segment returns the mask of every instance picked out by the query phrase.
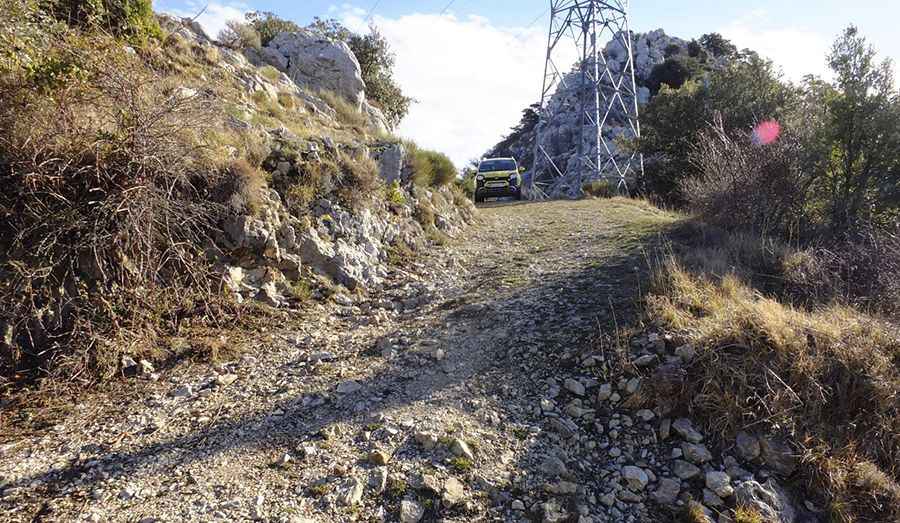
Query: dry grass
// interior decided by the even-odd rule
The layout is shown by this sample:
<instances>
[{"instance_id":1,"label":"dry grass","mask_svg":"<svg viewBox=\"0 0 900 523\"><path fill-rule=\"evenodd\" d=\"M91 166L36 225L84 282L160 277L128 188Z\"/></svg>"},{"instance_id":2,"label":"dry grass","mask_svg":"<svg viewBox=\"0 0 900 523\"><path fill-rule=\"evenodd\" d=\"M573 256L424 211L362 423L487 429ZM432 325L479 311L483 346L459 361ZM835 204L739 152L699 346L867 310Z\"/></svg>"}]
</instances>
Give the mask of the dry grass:
<instances>
[{"instance_id":1,"label":"dry grass","mask_svg":"<svg viewBox=\"0 0 900 523\"><path fill-rule=\"evenodd\" d=\"M735 511L733 519L735 523L765 523L761 514L756 509L740 506L735 509Z\"/></svg>"},{"instance_id":2,"label":"dry grass","mask_svg":"<svg viewBox=\"0 0 900 523\"><path fill-rule=\"evenodd\" d=\"M652 294L648 298L648 314L699 349L677 401L705 421L709 430L728 440L740 429L777 431L791 438L805 466L803 475L815 492L826 493L839 520L892 521L900 516L900 498L897 486L900 441L900 338L896 325L840 303L790 305L785 295L781 269L795 251L785 245L745 235L712 235L704 243L679 253L677 246L659 262Z\"/></svg>"},{"instance_id":3,"label":"dry grass","mask_svg":"<svg viewBox=\"0 0 900 523\"><path fill-rule=\"evenodd\" d=\"M369 127L368 117L355 107L346 99L332 91L323 90L318 92L318 96L336 111L338 121L342 124L351 128L361 133L367 132Z\"/></svg>"},{"instance_id":4,"label":"dry grass","mask_svg":"<svg viewBox=\"0 0 900 523\"><path fill-rule=\"evenodd\" d=\"M267 189L266 174L253 166L243 159L239 159L232 163L230 170L234 186L233 193L229 201L232 211L238 214L258 215L263 205L263 191Z\"/></svg>"},{"instance_id":5,"label":"dry grass","mask_svg":"<svg viewBox=\"0 0 900 523\"><path fill-rule=\"evenodd\" d=\"M598 180L586 183L582 187L582 191L587 197L600 198L610 198L614 196L614 192L609 182L605 180Z\"/></svg>"}]
</instances>

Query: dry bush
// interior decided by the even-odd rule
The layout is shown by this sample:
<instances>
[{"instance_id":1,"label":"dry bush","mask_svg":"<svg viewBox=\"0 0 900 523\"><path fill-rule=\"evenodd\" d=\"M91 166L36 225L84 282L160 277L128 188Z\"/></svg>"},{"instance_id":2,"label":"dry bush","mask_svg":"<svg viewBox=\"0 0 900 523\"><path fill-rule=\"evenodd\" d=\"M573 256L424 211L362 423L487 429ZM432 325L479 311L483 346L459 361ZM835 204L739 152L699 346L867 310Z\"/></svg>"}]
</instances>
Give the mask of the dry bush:
<instances>
[{"instance_id":1,"label":"dry bush","mask_svg":"<svg viewBox=\"0 0 900 523\"><path fill-rule=\"evenodd\" d=\"M707 424L708 429L727 439L746 427L767 428L790 436L803 455L804 475L815 491L829 495L835 515L862 521L893 521L900 516L900 497L896 497L900 458L900 336L897 326L846 305L835 304L799 309L779 301L770 289L784 290L784 284L765 285L765 280L779 280L777 268L796 251L778 243L742 235L730 239L724 236L707 238L707 245L687 249L684 257L673 252L658 266L653 291L648 298L648 313L696 347L699 352L675 401Z\"/></svg>"},{"instance_id":2,"label":"dry bush","mask_svg":"<svg viewBox=\"0 0 900 523\"><path fill-rule=\"evenodd\" d=\"M263 192L267 187L266 174L253 166L242 158L233 162L230 169L233 187L231 191L232 195L229 203L233 211L239 214L257 215L261 211L263 204Z\"/></svg>"},{"instance_id":3,"label":"dry bush","mask_svg":"<svg viewBox=\"0 0 900 523\"><path fill-rule=\"evenodd\" d=\"M764 233L790 234L804 223L805 188L803 184L804 177L799 160L801 156L800 144L789 137L783 137L773 145L753 145L749 133L726 133L721 119L700 134L689 158L699 175L690 177L682 182L681 189L692 209L699 213L706 222L730 229L748 228Z\"/></svg>"},{"instance_id":4,"label":"dry bush","mask_svg":"<svg viewBox=\"0 0 900 523\"><path fill-rule=\"evenodd\" d=\"M842 234L838 237L821 240L796 255L785 261L785 279L794 295L805 301L822 302L836 300L852 304L862 309L885 314L896 318L900 317L900 235L868 225L862 225L854 230Z\"/></svg>"},{"instance_id":5,"label":"dry bush","mask_svg":"<svg viewBox=\"0 0 900 523\"><path fill-rule=\"evenodd\" d=\"M165 328L176 328L184 315L203 315L211 289L204 252L224 208L210 197L219 193L223 174L202 168L199 139L214 122L213 113L203 96L190 96L148 70L137 57L124 52L120 42L97 35L70 33L54 39L28 67L6 69L0 82L0 155L4 160L0 170L4 190L0 195L0 237L6 238L0 285L0 321L9 335L2 347L5 377L18 372L76 377L110 376L116 369L122 347L144 347L142 340Z\"/></svg>"},{"instance_id":6,"label":"dry bush","mask_svg":"<svg viewBox=\"0 0 900 523\"><path fill-rule=\"evenodd\" d=\"M583 192L586 196L596 198L610 198L614 196L614 192L609 182L605 180L596 180L594 181L583 184L582 189Z\"/></svg>"}]
</instances>

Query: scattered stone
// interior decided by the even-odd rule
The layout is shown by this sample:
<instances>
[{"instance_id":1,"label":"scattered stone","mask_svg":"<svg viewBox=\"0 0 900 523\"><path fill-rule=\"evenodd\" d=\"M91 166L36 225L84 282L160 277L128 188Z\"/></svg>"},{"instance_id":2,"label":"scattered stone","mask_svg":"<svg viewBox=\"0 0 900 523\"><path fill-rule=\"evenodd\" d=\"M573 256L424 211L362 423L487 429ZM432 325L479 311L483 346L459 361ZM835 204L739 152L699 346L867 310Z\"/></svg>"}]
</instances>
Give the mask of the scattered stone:
<instances>
[{"instance_id":1,"label":"scattered stone","mask_svg":"<svg viewBox=\"0 0 900 523\"><path fill-rule=\"evenodd\" d=\"M567 390L574 394L578 396L584 396L585 392L585 388L583 384L579 381L572 378L567 378L564 385Z\"/></svg>"},{"instance_id":2,"label":"scattered stone","mask_svg":"<svg viewBox=\"0 0 900 523\"><path fill-rule=\"evenodd\" d=\"M718 471L711 471L706 473L705 478L706 487L718 496L722 498L727 498L733 495L734 491L730 483L730 478L727 473Z\"/></svg>"},{"instance_id":3,"label":"scattered stone","mask_svg":"<svg viewBox=\"0 0 900 523\"><path fill-rule=\"evenodd\" d=\"M338 489L336 497L339 504L345 506L353 506L358 504L361 502L363 494L364 486L361 481L353 477Z\"/></svg>"},{"instance_id":4,"label":"scattered stone","mask_svg":"<svg viewBox=\"0 0 900 523\"><path fill-rule=\"evenodd\" d=\"M603 402L609 400L612 394L612 384L607 383L600 385L597 398L598 402Z\"/></svg>"},{"instance_id":5,"label":"scattered stone","mask_svg":"<svg viewBox=\"0 0 900 523\"><path fill-rule=\"evenodd\" d=\"M760 456L761 450L760 442L757 438L746 432L741 432L737 433L736 444L736 449L740 457L746 461L752 461L756 459Z\"/></svg>"},{"instance_id":6,"label":"scattered stone","mask_svg":"<svg viewBox=\"0 0 900 523\"><path fill-rule=\"evenodd\" d=\"M794 523L797 519L797 511L786 491L773 479L769 479L764 485L754 481L739 482L735 487L735 500L738 505L754 509L760 513L763 521L777 523Z\"/></svg>"},{"instance_id":7,"label":"scattered stone","mask_svg":"<svg viewBox=\"0 0 900 523\"><path fill-rule=\"evenodd\" d=\"M193 387L189 384L185 384L178 387L171 393L173 397L178 398L188 398L193 396L194 392Z\"/></svg>"},{"instance_id":8,"label":"scattered stone","mask_svg":"<svg viewBox=\"0 0 900 523\"><path fill-rule=\"evenodd\" d=\"M444 483L442 495L442 504L446 507L452 507L457 505L465 499L465 489L462 483L454 477L450 477Z\"/></svg>"},{"instance_id":9,"label":"scattered stone","mask_svg":"<svg viewBox=\"0 0 900 523\"><path fill-rule=\"evenodd\" d=\"M652 410L647 409L643 409L636 412L635 416L645 422L648 422L654 419L655 415Z\"/></svg>"},{"instance_id":10,"label":"scattered stone","mask_svg":"<svg viewBox=\"0 0 900 523\"><path fill-rule=\"evenodd\" d=\"M424 507L415 501L406 499L401 502L400 513L400 523L418 523L423 518L425 511Z\"/></svg>"},{"instance_id":11,"label":"scattered stone","mask_svg":"<svg viewBox=\"0 0 900 523\"><path fill-rule=\"evenodd\" d=\"M373 493L376 495L380 494L385 491L388 478L388 473L386 467L378 467L369 473L368 484Z\"/></svg>"},{"instance_id":12,"label":"scattered stone","mask_svg":"<svg viewBox=\"0 0 900 523\"><path fill-rule=\"evenodd\" d=\"M703 488L703 505L719 508L725 505L724 501L715 493L707 488Z\"/></svg>"},{"instance_id":13,"label":"scattered stone","mask_svg":"<svg viewBox=\"0 0 900 523\"><path fill-rule=\"evenodd\" d=\"M540 505L540 510L542 517L542 523L562 523L568 521L570 516L568 512L555 501L552 500Z\"/></svg>"},{"instance_id":14,"label":"scattered stone","mask_svg":"<svg viewBox=\"0 0 900 523\"><path fill-rule=\"evenodd\" d=\"M523 502L521 500L517 499L512 502L511 506L511 510L520 512L525 510L525 506Z\"/></svg>"},{"instance_id":15,"label":"scattered stone","mask_svg":"<svg viewBox=\"0 0 900 523\"><path fill-rule=\"evenodd\" d=\"M681 491L681 484L679 480L670 478L662 478L659 482L657 489L651 495L653 500L657 503L664 505L670 505L675 503Z\"/></svg>"},{"instance_id":16,"label":"scattered stone","mask_svg":"<svg viewBox=\"0 0 900 523\"><path fill-rule=\"evenodd\" d=\"M672 422L670 418L664 418L660 421L659 432L659 439L663 441L667 440L669 438L671 430L671 426Z\"/></svg>"},{"instance_id":17,"label":"scattered stone","mask_svg":"<svg viewBox=\"0 0 900 523\"><path fill-rule=\"evenodd\" d=\"M681 358L684 363L690 363L696 356L696 351L692 345L688 344L680 347L675 350L675 354Z\"/></svg>"},{"instance_id":18,"label":"scattered stone","mask_svg":"<svg viewBox=\"0 0 900 523\"><path fill-rule=\"evenodd\" d=\"M643 491L649 482L649 478L646 472L641 468L634 466L627 466L622 469L622 476L625 480L629 488L635 491Z\"/></svg>"},{"instance_id":19,"label":"scattered stone","mask_svg":"<svg viewBox=\"0 0 900 523\"><path fill-rule=\"evenodd\" d=\"M702 464L710 461L714 458L705 445L688 443L682 443L681 449L686 460L696 464Z\"/></svg>"},{"instance_id":20,"label":"scattered stone","mask_svg":"<svg viewBox=\"0 0 900 523\"><path fill-rule=\"evenodd\" d=\"M685 418L679 418L674 421L671 428L684 439L689 442L696 444L703 441L703 435L693 427L692 422Z\"/></svg>"},{"instance_id":21,"label":"scattered stone","mask_svg":"<svg viewBox=\"0 0 900 523\"><path fill-rule=\"evenodd\" d=\"M789 476L793 474L797 467L797 460L791 448L787 443L780 439L772 437L765 437L760 440L760 449L762 458L766 465L779 474L783 476Z\"/></svg>"},{"instance_id":22,"label":"scattered stone","mask_svg":"<svg viewBox=\"0 0 900 523\"><path fill-rule=\"evenodd\" d=\"M226 387L232 384L238 380L238 376L234 374L224 374L216 377L215 381L216 387Z\"/></svg>"},{"instance_id":23,"label":"scattered stone","mask_svg":"<svg viewBox=\"0 0 900 523\"><path fill-rule=\"evenodd\" d=\"M417 432L414 436L415 441L420 445L427 450L431 450L435 448L439 441L437 436L432 433L426 432Z\"/></svg>"},{"instance_id":24,"label":"scattered stone","mask_svg":"<svg viewBox=\"0 0 900 523\"><path fill-rule=\"evenodd\" d=\"M346 395L351 394L357 392L362 389L362 385L355 381L351 381L343 382L338 385L336 389L337 393Z\"/></svg>"},{"instance_id":25,"label":"scattered stone","mask_svg":"<svg viewBox=\"0 0 900 523\"><path fill-rule=\"evenodd\" d=\"M683 480L688 480L693 478L700 474L701 469L694 465L686 461L680 459L673 462L673 471L676 476Z\"/></svg>"},{"instance_id":26,"label":"scattered stone","mask_svg":"<svg viewBox=\"0 0 900 523\"><path fill-rule=\"evenodd\" d=\"M657 357L654 355L643 355L634 360L634 366L641 368L648 367L652 365L657 361Z\"/></svg>"},{"instance_id":27,"label":"scattered stone","mask_svg":"<svg viewBox=\"0 0 900 523\"><path fill-rule=\"evenodd\" d=\"M456 437L452 442L450 446L450 451L455 455L459 457L463 457L469 460L474 460L474 455L469 446L466 442Z\"/></svg>"}]
</instances>

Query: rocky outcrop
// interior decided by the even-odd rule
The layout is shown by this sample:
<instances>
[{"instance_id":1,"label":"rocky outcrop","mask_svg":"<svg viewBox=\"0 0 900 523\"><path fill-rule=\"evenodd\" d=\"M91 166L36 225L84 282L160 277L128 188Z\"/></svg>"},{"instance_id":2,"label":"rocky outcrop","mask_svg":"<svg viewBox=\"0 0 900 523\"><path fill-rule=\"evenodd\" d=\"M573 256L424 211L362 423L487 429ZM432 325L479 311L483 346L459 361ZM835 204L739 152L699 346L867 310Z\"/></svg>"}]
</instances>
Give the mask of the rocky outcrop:
<instances>
[{"instance_id":1,"label":"rocky outcrop","mask_svg":"<svg viewBox=\"0 0 900 523\"><path fill-rule=\"evenodd\" d=\"M307 31L278 34L267 46L260 49L245 49L244 53L253 65L269 65L286 74L293 83L305 90L315 92L321 90L331 91L344 98L366 116L373 127L385 133L391 129L390 123L381 110L369 103L365 94L365 86L360 65L352 51L346 43L323 38Z\"/></svg>"},{"instance_id":2,"label":"rocky outcrop","mask_svg":"<svg viewBox=\"0 0 900 523\"><path fill-rule=\"evenodd\" d=\"M353 103L361 110L365 97L365 84L362 79L360 64L346 43L318 37L308 32L280 33L260 52L269 64L286 73L297 85L314 89L325 89L333 91Z\"/></svg>"}]
</instances>

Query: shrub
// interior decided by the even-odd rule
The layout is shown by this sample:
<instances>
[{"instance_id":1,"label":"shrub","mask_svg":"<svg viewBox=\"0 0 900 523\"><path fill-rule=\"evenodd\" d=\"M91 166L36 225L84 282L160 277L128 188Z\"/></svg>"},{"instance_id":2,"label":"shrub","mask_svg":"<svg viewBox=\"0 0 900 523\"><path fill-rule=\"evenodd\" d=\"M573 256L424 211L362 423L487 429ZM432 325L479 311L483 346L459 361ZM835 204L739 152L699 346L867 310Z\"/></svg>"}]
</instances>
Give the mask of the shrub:
<instances>
[{"instance_id":1,"label":"shrub","mask_svg":"<svg viewBox=\"0 0 900 523\"><path fill-rule=\"evenodd\" d=\"M715 124L701 133L689 156L692 165L698 174L681 182L681 190L691 206L706 221L729 229L750 228L763 234L776 233L785 235L797 230L805 221L803 213L805 208L804 173L802 166L797 164L799 143L786 137L770 145L754 145L749 134L736 132L729 136L719 119Z\"/></svg>"},{"instance_id":2,"label":"shrub","mask_svg":"<svg viewBox=\"0 0 900 523\"><path fill-rule=\"evenodd\" d=\"M237 21L228 21L225 28L221 31L217 37L218 41L224 45L233 49L260 49L262 46L262 40L260 35L254 27L250 24Z\"/></svg>"},{"instance_id":3,"label":"shrub","mask_svg":"<svg viewBox=\"0 0 900 523\"><path fill-rule=\"evenodd\" d=\"M452 184L457 178L458 171L448 156L438 152L422 149L411 142L406 145L407 151L407 166L411 172L411 178L416 185L423 187L438 187Z\"/></svg>"},{"instance_id":4,"label":"shrub","mask_svg":"<svg viewBox=\"0 0 900 523\"><path fill-rule=\"evenodd\" d=\"M212 290L201 246L208 245L225 207L210 197L221 193L223 174L204 168L198 140L213 124L213 114L204 98L179 96L165 81L123 50L121 42L95 35L62 34L41 51L41 61L0 75L0 146L0 175L5 189L0 196L0 235L7 244L0 259L0 323L8 327L8 341L1 346L4 376L16 371L57 376L110 376L117 368L121 346L139 346L150 352L155 334L178 324L186 314L197 314L196 302Z\"/></svg>"},{"instance_id":5,"label":"shrub","mask_svg":"<svg viewBox=\"0 0 900 523\"><path fill-rule=\"evenodd\" d=\"M583 184L582 191L586 196L597 198L610 198L614 196L614 192L610 184L607 180L597 180Z\"/></svg>"},{"instance_id":6,"label":"shrub","mask_svg":"<svg viewBox=\"0 0 900 523\"><path fill-rule=\"evenodd\" d=\"M653 67L651 74L648 80L648 86L653 94L657 94L664 84L674 89L680 89L694 74L698 67L690 62L690 58L676 56L667 59L663 62Z\"/></svg>"},{"instance_id":7,"label":"shrub","mask_svg":"<svg viewBox=\"0 0 900 523\"><path fill-rule=\"evenodd\" d=\"M148 38L161 38L161 30L154 14L151 0L56 0L45 5L54 17L71 25L92 29L99 29L116 36L123 36L141 43Z\"/></svg>"},{"instance_id":8,"label":"shrub","mask_svg":"<svg viewBox=\"0 0 900 523\"><path fill-rule=\"evenodd\" d=\"M233 211L239 214L249 214L254 215L258 214L262 207L262 191L267 188L266 175L242 158L233 162L230 168L230 173L233 178L232 182L234 186L230 202Z\"/></svg>"},{"instance_id":9,"label":"shrub","mask_svg":"<svg viewBox=\"0 0 900 523\"><path fill-rule=\"evenodd\" d=\"M248 23L256 32L259 35L262 46L266 46L278 35L284 32L297 32L301 31L300 26L293 22L282 18L270 12L255 11L246 14L246 18Z\"/></svg>"}]
</instances>

